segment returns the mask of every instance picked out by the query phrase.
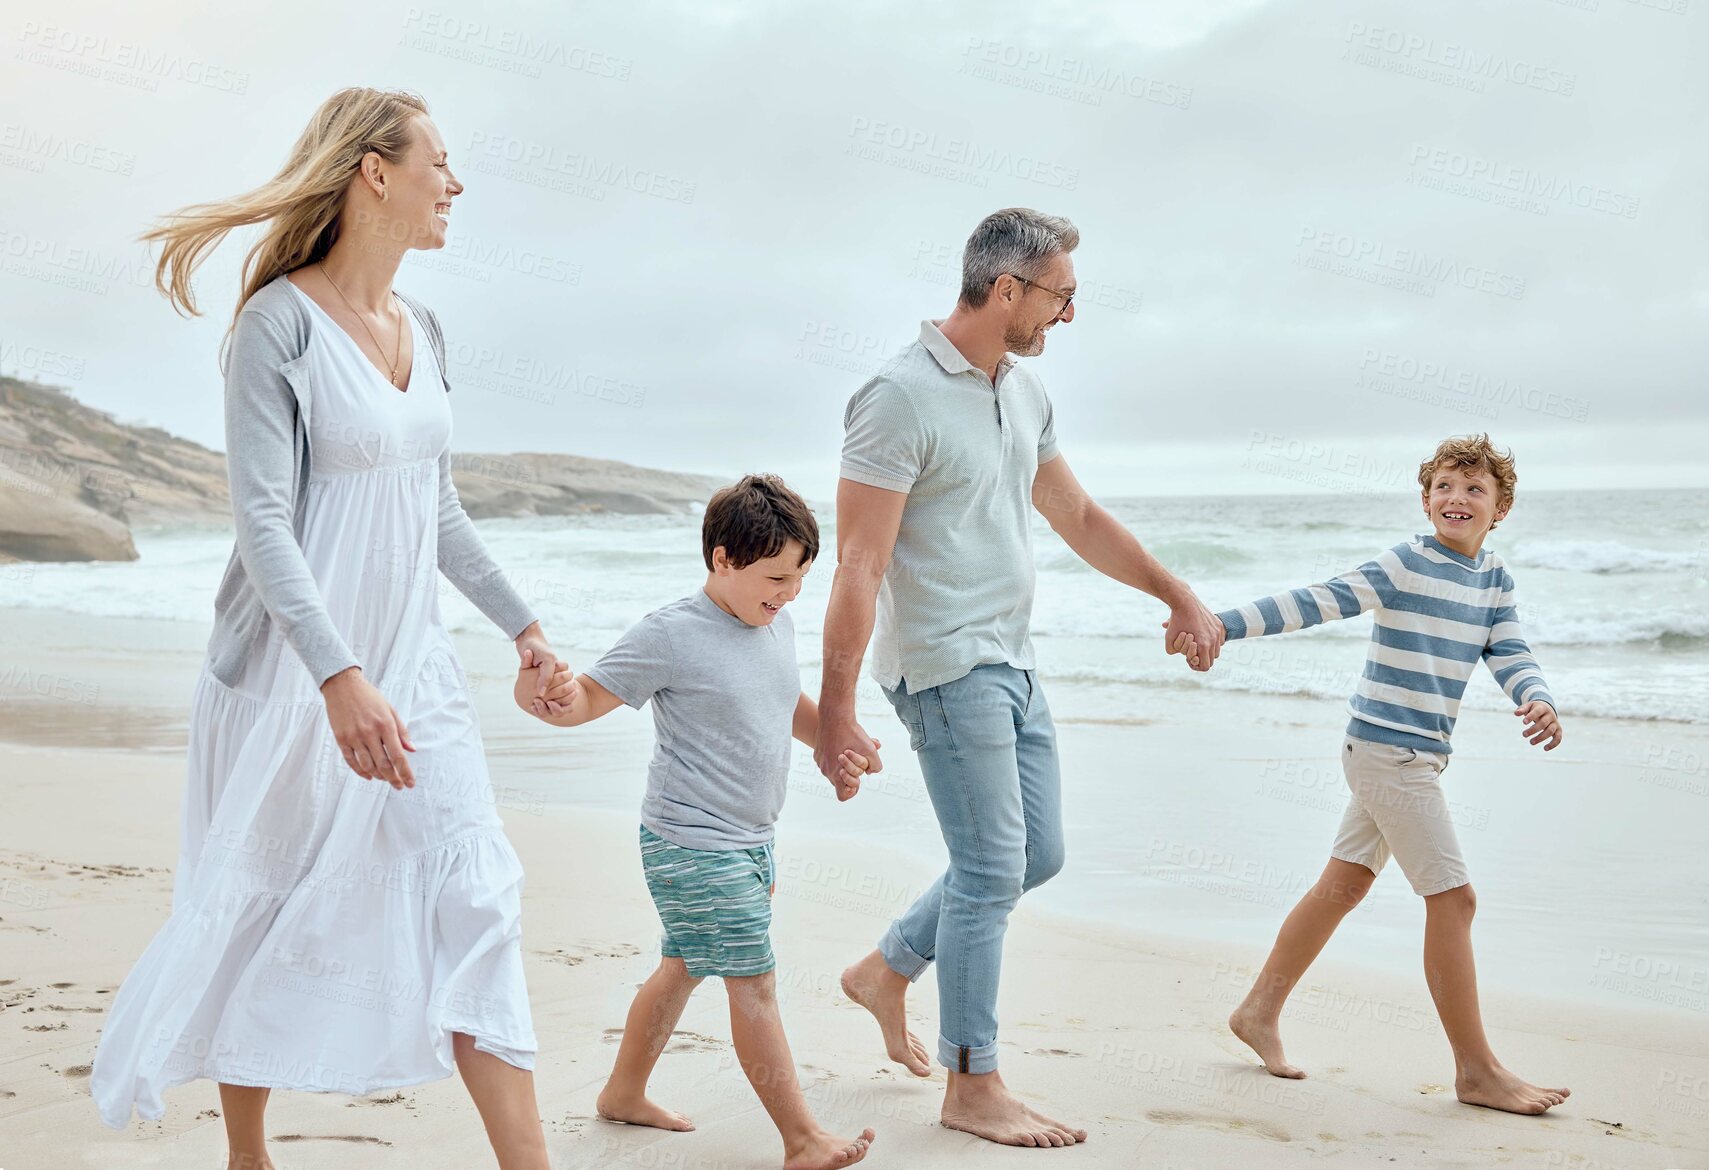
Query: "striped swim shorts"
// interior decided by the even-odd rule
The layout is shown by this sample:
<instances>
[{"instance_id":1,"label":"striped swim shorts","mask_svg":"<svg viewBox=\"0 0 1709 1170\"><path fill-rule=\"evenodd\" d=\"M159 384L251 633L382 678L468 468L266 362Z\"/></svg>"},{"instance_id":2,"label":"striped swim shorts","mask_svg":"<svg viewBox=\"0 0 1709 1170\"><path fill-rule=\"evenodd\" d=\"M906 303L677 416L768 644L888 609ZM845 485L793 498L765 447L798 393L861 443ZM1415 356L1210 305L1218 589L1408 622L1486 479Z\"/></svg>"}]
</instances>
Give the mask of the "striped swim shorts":
<instances>
[{"instance_id":1,"label":"striped swim shorts","mask_svg":"<svg viewBox=\"0 0 1709 1170\"><path fill-rule=\"evenodd\" d=\"M640 841L645 879L664 929L661 947L662 956L681 958L692 977L741 977L763 974L776 968L769 936L771 913L770 891L776 880L771 844L748 849L720 850L687 849L666 840L642 825Z\"/></svg>"}]
</instances>

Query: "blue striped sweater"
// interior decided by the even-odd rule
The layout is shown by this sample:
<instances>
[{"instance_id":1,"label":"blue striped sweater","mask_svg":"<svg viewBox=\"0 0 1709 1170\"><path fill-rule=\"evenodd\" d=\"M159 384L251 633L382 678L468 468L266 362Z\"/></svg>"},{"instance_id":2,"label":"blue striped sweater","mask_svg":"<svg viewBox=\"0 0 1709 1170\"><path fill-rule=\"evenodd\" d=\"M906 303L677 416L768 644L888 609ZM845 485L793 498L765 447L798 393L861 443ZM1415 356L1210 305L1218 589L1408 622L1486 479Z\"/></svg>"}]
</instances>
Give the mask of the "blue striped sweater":
<instances>
[{"instance_id":1,"label":"blue striped sweater","mask_svg":"<svg viewBox=\"0 0 1709 1170\"><path fill-rule=\"evenodd\" d=\"M1447 754L1464 687L1481 657L1516 708L1536 699L1554 705L1535 659L1523 637L1514 601L1514 582L1497 555L1482 549L1475 561L1443 545L1432 535L1423 535L1391 549L1350 572L1318 584L1269 597L1218 614L1230 640L1285 633L1375 610L1374 624L1362 675L1350 701L1348 734L1358 738Z\"/></svg>"}]
</instances>

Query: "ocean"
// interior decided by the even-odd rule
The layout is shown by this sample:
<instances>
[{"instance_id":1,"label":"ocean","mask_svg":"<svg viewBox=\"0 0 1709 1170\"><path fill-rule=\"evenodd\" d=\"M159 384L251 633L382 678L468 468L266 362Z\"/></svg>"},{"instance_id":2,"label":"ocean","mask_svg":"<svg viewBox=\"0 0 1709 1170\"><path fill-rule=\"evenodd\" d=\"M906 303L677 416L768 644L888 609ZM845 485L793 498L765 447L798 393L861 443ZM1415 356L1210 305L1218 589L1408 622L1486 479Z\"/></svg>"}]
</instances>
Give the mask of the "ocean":
<instances>
[{"instance_id":1,"label":"ocean","mask_svg":"<svg viewBox=\"0 0 1709 1170\"><path fill-rule=\"evenodd\" d=\"M1488 539L1516 579L1522 619L1563 713L1679 722L1709 721L1709 491L1522 493L1513 514ZM1158 653L1163 607L1087 567L1035 516L1036 597L1033 630L1041 667L1055 681L1106 685L1116 708L1143 709L1146 688L1197 687L1345 699L1360 668L1370 618L1336 622L1291 636L1234 646L1211 675L1183 675L1179 661ZM1215 610L1344 572L1426 527L1414 496L1345 495L1116 499L1105 506ZM493 554L553 632L572 631L580 644L609 642L640 615L695 588L701 569L697 516L592 516L486 520L479 526ZM138 563L17 566L0 579L4 603L100 614L208 621L215 587L232 546L225 529L150 529L137 532ZM803 667L814 667L835 554L834 509L817 504L825 550L792 608ZM442 609L452 630L478 631L485 618L442 581ZM1467 709L1500 709L1505 701L1484 671L1466 692Z\"/></svg>"},{"instance_id":2,"label":"ocean","mask_svg":"<svg viewBox=\"0 0 1709 1170\"><path fill-rule=\"evenodd\" d=\"M1548 758L1522 741L1505 698L1483 669L1468 688L1444 787L1481 896L1477 939L1485 983L1666 1011L1709 1012L1709 708L1709 491L1525 493L1488 543L1514 574L1528 636L1562 712L1569 743ZM1246 943L1257 965L1287 910L1320 871L1346 798L1335 755L1371 619L1346 620L1289 636L1233 644L1209 675L1161 653L1162 605L1087 568L1039 520L1034 635L1041 673L1062 738L1069 867L1022 904L1181 938ZM1342 573L1419 531L1424 519L1414 494L1116 499L1105 506L1216 609ZM641 614L696 589L703 578L697 516L592 516L481 521L481 534L573 666L583 667ZM216 528L139 530L137 563L0 566L0 605L206 624L232 535ZM496 771L520 779L508 803L635 810L644 784L651 718L623 710L591 727L556 733L507 711L509 677L482 678L482 732ZM798 878L812 859L789 854L791 834L868 838L925 859L942 858L942 844L902 729L869 685L861 703L868 730L886 741L886 771L853 803L834 803L805 750L798 748L779 840ZM1331 957L1416 974L1423 909L1392 866L1331 946ZM832 506L819 504L825 552L793 607L804 686L814 692L835 541ZM483 647L492 637L487 621L442 580L445 622ZM843 874L839 896L872 900L862 881ZM872 899L874 938L890 909ZM507 649L492 645L491 670L502 670Z\"/></svg>"}]
</instances>

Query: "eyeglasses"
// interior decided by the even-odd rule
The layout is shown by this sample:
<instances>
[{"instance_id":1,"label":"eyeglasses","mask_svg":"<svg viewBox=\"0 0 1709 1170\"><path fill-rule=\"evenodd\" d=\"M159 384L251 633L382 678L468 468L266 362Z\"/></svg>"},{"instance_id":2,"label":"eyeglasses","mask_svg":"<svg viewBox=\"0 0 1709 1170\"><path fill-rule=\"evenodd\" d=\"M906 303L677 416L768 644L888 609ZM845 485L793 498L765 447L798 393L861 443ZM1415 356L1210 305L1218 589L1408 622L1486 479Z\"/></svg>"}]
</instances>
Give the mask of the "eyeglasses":
<instances>
[{"instance_id":1,"label":"eyeglasses","mask_svg":"<svg viewBox=\"0 0 1709 1170\"><path fill-rule=\"evenodd\" d=\"M1059 298L1063 298L1063 303L1056 314L1059 316L1068 311L1078 290L1063 293L1059 290L1053 289L1015 273L1005 273L1028 286L1037 288ZM1001 277L993 279L993 284Z\"/></svg>"}]
</instances>

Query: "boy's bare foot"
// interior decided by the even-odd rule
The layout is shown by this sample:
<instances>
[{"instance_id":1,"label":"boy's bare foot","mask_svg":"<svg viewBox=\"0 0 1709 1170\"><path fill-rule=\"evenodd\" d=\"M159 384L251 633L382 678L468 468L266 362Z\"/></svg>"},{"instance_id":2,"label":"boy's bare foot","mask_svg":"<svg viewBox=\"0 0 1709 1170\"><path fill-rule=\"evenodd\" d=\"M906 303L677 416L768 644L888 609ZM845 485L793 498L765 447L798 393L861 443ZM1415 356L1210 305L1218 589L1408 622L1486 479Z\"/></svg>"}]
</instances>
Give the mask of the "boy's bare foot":
<instances>
[{"instance_id":1,"label":"boy's bare foot","mask_svg":"<svg viewBox=\"0 0 1709 1170\"><path fill-rule=\"evenodd\" d=\"M1086 1130L1072 1128L1036 1111L1012 1095L994 1071L989 1074L952 1074L940 1120L944 1127L963 1131L999 1144L1040 1148L1071 1146L1088 1140Z\"/></svg>"},{"instance_id":2,"label":"boy's bare foot","mask_svg":"<svg viewBox=\"0 0 1709 1170\"><path fill-rule=\"evenodd\" d=\"M1274 1019L1265 1017L1243 1005L1229 1016L1228 1024L1232 1032L1256 1053L1266 1071L1274 1076L1291 1079L1302 1079L1306 1077L1305 1071L1291 1064L1285 1059L1278 1025Z\"/></svg>"},{"instance_id":3,"label":"boy's bare foot","mask_svg":"<svg viewBox=\"0 0 1709 1170\"><path fill-rule=\"evenodd\" d=\"M596 1100L596 1110L599 1116L607 1120L626 1124L646 1126L679 1132L693 1131L695 1127L689 1118L659 1105L644 1095L631 1098L612 1093L609 1087Z\"/></svg>"},{"instance_id":4,"label":"boy's bare foot","mask_svg":"<svg viewBox=\"0 0 1709 1170\"><path fill-rule=\"evenodd\" d=\"M1456 1078L1456 1095L1461 1102L1520 1114L1537 1115L1561 1103L1571 1094L1567 1088L1542 1088L1530 1084L1501 1066L1497 1065L1490 1069L1477 1072L1462 1071Z\"/></svg>"},{"instance_id":5,"label":"boy's bare foot","mask_svg":"<svg viewBox=\"0 0 1709 1170\"><path fill-rule=\"evenodd\" d=\"M840 1138L822 1130L798 1142L786 1142L784 1170L834 1170L860 1162L866 1155L875 1137L874 1131L868 1127L855 1139Z\"/></svg>"},{"instance_id":6,"label":"boy's bare foot","mask_svg":"<svg viewBox=\"0 0 1709 1170\"><path fill-rule=\"evenodd\" d=\"M889 1057L903 1065L918 1077L930 1077L931 1071L927 1051L917 1036L907 1028L904 1000L910 981L891 969L877 950L844 971L841 978L842 989L850 1000L866 1008L878 1021Z\"/></svg>"}]
</instances>

